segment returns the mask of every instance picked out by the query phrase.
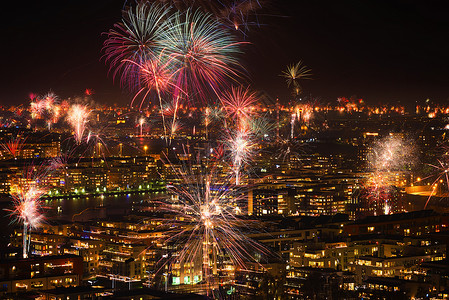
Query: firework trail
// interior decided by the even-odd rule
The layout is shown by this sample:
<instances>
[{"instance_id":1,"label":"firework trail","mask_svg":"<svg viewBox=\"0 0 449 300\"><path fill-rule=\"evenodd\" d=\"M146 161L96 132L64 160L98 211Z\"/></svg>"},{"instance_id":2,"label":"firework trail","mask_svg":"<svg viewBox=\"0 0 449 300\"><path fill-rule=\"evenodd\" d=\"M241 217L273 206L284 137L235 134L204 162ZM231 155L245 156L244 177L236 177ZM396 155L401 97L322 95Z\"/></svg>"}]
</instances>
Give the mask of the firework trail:
<instances>
[{"instance_id":1,"label":"firework trail","mask_svg":"<svg viewBox=\"0 0 449 300\"><path fill-rule=\"evenodd\" d=\"M139 83L140 89L133 98L131 105L139 94L146 90L146 92L141 102L139 109L141 109L143 103L148 94L153 90L156 91L159 101L164 130L164 137L167 138L166 127L161 94L169 91L170 87L175 89L179 88L171 81L176 72L171 72L170 65L172 64L172 60L167 58L162 51L156 58L144 61L143 64L136 63L132 61L127 61L138 66L140 75L139 77L141 82Z\"/></svg>"},{"instance_id":2,"label":"firework trail","mask_svg":"<svg viewBox=\"0 0 449 300\"><path fill-rule=\"evenodd\" d=\"M262 115L258 115L257 117L253 117L248 120L248 127L250 131L257 139L265 140L269 140L272 134L275 129L275 124L268 118Z\"/></svg>"},{"instance_id":3,"label":"firework trail","mask_svg":"<svg viewBox=\"0 0 449 300\"><path fill-rule=\"evenodd\" d=\"M247 0L243 0L239 1L233 1L224 7L218 14L220 20L224 23L231 23L235 30L239 30L243 32L242 27L246 30L244 31L249 30L249 26L254 25L259 26L257 15L256 12L262 8L261 1ZM254 14L256 21L251 23L250 18Z\"/></svg>"},{"instance_id":4,"label":"firework trail","mask_svg":"<svg viewBox=\"0 0 449 300\"><path fill-rule=\"evenodd\" d=\"M51 91L44 96L43 96L42 100L46 109L47 113L50 116L47 118L47 122L48 130L52 129L51 128L51 125L57 123L61 115L61 109L58 103L59 98L56 94Z\"/></svg>"},{"instance_id":5,"label":"firework trail","mask_svg":"<svg viewBox=\"0 0 449 300\"><path fill-rule=\"evenodd\" d=\"M302 103L295 108L296 117L298 121L301 121L306 124L310 122L310 121L313 117L314 109L314 105L309 103Z\"/></svg>"},{"instance_id":6,"label":"firework trail","mask_svg":"<svg viewBox=\"0 0 449 300\"><path fill-rule=\"evenodd\" d=\"M440 196L445 197L448 195L449 187L449 149L446 145L442 147L443 152L440 159L437 159L437 163L429 164L433 171L431 175L424 178L421 180L424 181L430 178L432 180L430 185L431 187L431 193L428 198L424 206L425 210L431 198L438 193L441 193Z\"/></svg>"},{"instance_id":7,"label":"firework trail","mask_svg":"<svg viewBox=\"0 0 449 300\"><path fill-rule=\"evenodd\" d=\"M204 126L205 130L205 139L209 141L209 133L210 135L209 129L211 124L218 122L226 128L227 128L227 124L225 119L226 115L226 114L222 106L220 106L210 105L201 110L201 122ZM220 123L223 122L225 123Z\"/></svg>"},{"instance_id":8,"label":"firework trail","mask_svg":"<svg viewBox=\"0 0 449 300\"><path fill-rule=\"evenodd\" d=\"M105 157L106 153L110 152L109 151L107 145L103 139L101 133L101 129L96 132L92 131L89 131L84 142L89 145L86 150L86 153L89 148L89 146L91 146L93 151L92 152L92 158L97 157Z\"/></svg>"},{"instance_id":9,"label":"firework trail","mask_svg":"<svg viewBox=\"0 0 449 300\"><path fill-rule=\"evenodd\" d=\"M73 127L75 141L79 144L80 144L83 138L84 133L86 129L86 124L87 124L90 111L88 107L80 104L73 104L70 108L67 115L67 119L68 123Z\"/></svg>"},{"instance_id":10,"label":"firework trail","mask_svg":"<svg viewBox=\"0 0 449 300\"><path fill-rule=\"evenodd\" d=\"M1 147L13 157L13 159L17 159L18 155L19 156L22 149L26 140L26 136L24 139L19 133L15 138L11 138L11 140L1 144Z\"/></svg>"},{"instance_id":11,"label":"firework trail","mask_svg":"<svg viewBox=\"0 0 449 300\"><path fill-rule=\"evenodd\" d=\"M283 139L279 138L274 144L273 148L270 152L272 151L273 154L276 159L282 159L282 162L291 161L292 159L295 160L299 162L301 157L301 153L305 152L303 151L301 143L296 140L287 139Z\"/></svg>"},{"instance_id":12,"label":"firework trail","mask_svg":"<svg viewBox=\"0 0 449 300\"><path fill-rule=\"evenodd\" d=\"M290 135L290 139L294 138L295 127L295 123L299 123L299 125L303 124L308 125L313 117L314 111L314 105L309 103L301 103L295 107L292 114L291 113L290 124L290 129L291 127Z\"/></svg>"}]
</instances>

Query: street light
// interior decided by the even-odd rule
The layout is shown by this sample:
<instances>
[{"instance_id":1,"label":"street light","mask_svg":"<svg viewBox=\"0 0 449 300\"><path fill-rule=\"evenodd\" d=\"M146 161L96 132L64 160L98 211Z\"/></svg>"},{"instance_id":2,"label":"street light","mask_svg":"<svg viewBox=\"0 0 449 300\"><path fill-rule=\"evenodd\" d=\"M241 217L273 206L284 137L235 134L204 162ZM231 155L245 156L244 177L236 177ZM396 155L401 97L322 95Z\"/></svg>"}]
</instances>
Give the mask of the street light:
<instances>
[{"instance_id":1,"label":"street light","mask_svg":"<svg viewBox=\"0 0 449 300\"><path fill-rule=\"evenodd\" d=\"M146 144L144 147L144 152L146 157L148 147Z\"/></svg>"}]
</instances>

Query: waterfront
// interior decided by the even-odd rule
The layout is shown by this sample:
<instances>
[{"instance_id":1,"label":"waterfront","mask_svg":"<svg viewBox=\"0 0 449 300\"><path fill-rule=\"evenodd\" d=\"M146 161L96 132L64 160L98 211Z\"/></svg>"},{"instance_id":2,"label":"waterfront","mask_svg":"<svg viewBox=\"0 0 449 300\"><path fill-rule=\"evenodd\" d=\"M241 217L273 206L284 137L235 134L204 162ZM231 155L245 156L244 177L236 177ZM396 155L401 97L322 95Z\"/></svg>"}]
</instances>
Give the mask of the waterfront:
<instances>
[{"instance_id":1,"label":"waterfront","mask_svg":"<svg viewBox=\"0 0 449 300\"><path fill-rule=\"evenodd\" d=\"M141 204L153 200L164 198L167 193L155 191L157 192L148 192L121 194L102 194L93 196L91 195L72 197L60 198L47 198L43 203L43 209L46 220L69 221L86 221L90 219L101 218L112 216L118 216L128 214L135 209ZM8 229L2 231L0 238L2 247L3 246L14 226L9 217L12 202L8 196L4 196L1 200L0 205L0 227Z\"/></svg>"},{"instance_id":2,"label":"waterfront","mask_svg":"<svg viewBox=\"0 0 449 300\"><path fill-rule=\"evenodd\" d=\"M106 217L113 215L123 215L127 214L140 204L147 201L158 199L167 195L163 192L142 192L144 193L123 194L117 195L119 194L112 195L104 194L96 196L89 196L77 198L70 198L54 199L45 201L45 205L48 205L47 215L56 217L57 220L70 221L85 221L94 218Z\"/></svg>"}]
</instances>

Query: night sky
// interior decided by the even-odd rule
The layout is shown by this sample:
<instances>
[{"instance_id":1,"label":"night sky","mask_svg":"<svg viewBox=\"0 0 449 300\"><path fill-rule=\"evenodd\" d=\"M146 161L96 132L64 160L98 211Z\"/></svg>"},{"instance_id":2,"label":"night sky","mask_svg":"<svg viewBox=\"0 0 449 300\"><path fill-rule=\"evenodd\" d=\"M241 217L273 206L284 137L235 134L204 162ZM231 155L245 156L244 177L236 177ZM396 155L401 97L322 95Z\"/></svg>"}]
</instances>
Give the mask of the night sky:
<instances>
[{"instance_id":1,"label":"night sky","mask_svg":"<svg viewBox=\"0 0 449 300\"><path fill-rule=\"evenodd\" d=\"M283 79L279 75L287 65L302 60L312 71L314 80L303 81L304 95L318 98L321 103L334 103L338 97L356 96L371 104L399 102L408 106L428 98L444 104L449 98L449 20L445 1L364 1L274 0L264 5L264 10L259 12L260 26L250 27L247 40L252 43L245 46L242 62L247 68L254 89L262 90L272 98L280 97L282 102L288 100L290 93ZM94 99L100 103L116 103L126 106L133 97L113 82L101 57L101 48L107 31L120 20L125 1L107 0L73 1L55 1L13 2L2 6L2 82L0 92L0 103L4 105L26 103L30 92L41 94L51 90L62 97L81 95L87 87L95 91Z\"/></svg>"}]
</instances>

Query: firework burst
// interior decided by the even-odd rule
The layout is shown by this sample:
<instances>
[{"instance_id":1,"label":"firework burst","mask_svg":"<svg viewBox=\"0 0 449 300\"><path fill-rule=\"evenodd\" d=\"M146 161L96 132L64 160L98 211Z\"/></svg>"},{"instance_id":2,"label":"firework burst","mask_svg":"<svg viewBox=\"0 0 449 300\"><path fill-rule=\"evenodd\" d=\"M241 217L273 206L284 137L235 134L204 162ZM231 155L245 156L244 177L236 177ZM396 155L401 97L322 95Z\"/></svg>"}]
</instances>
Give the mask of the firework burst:
<instances>
[{"instance_id":1,"label":"firework burst","mask_svg":"<svg viewBox=\"0 0 449 300\"><path fill-rule=\"evenodd\" d=\"M260 0L224 0L220 1L198 0L181 1L175 0L159 0L159 2L168 3L174 6L180 11L184 11L190 8L197 8L209 13L219 22L229 28L244 33L252 26L259 26L259 18L258 11L262 9L262 2L267 2Z\"/></svg>"},{"instance_id":2,"label":"firework burst","mask_svg":"<svg viewBox=\"0 0 449 300\"><path fill-rule=\"evenodd\" d=\"M108 37L104 44L103 50L105 54L105 59L110 65L110 70L115 78L121 73L120 80L121 84L128 87L133 90L136 82L140 82L139 76L141 75L139 65L143 64L146 60L150 60L157 57L162 48L161 42L165 33L169 29L167 21L170 10L164 5L142 1L137 4L135 8L130 8L123 12L122 22L117 24L111 29L107 35Z\"/></svg>"},{"instance_id":3,"label":"firework burst","mask_svg":"<svg viewBox=\"0 0 449 300\"><path fill-rule=\"evenodd\" d=\"M13 221L23 225L23 258L27 258L29 253L30 241L29 237L31 230L40 227L44 219L42 212L41 198L46 192L46 190L41 188L35 183L27 183L14 193L12 194L13 204L13 209L10 214L13 218Z\"/></svg>"},{"instance_id":4,"label":"firework burst","mask_svg":"<svg viewBox=\"0 0 449 300\"><path fill-rule=\"evenodd\" d=\"M225 261L235 267L245 268L247 262L256 260L255 253L263 254L270 253L267 249L255 242L248 239L245 233L256 227L256 223L240 217L244 201L242 191L222 183L215 175L215 170L213 166L206 166L200 163L196 165L204 166L179 170L176 166L172 165L174 173L179 175L180 184L173 186L168 186L168 191L172 196L170 200L162 204L159 210L173 216L167 224L166 217L164 226L168 229L164 243L175 245L176 252L171 255L173 264L180 266L188 265L192 269L199 269L203 281L211 284L212 276L218 275L219 263Z\"/></svg>"},{"instance_id":5,"label":"firework burst","mask_svg":"<svg viewBox=\"0 0 449 300\"><path fill-rule=\"evenodd\" d=\"M287 83L288 87L292 86L293 90L293 95L298 96L302 91L301 85L299 83L300 80L307 79L311 79L311 69L308 69L305 65L304 66L302 61L299 61L298 63L287 66L286 70L282 72L281 76L285 78Z\"/></svg>"},{"instance_id":6,"label":"firework burst","mask_svg":"<svg viewBox=\"0 0 449 300\"><path fill-rule=\"evenodd\" d=\"M235 120L241 130L243 130L248 127L250 119L256 114L253 106L258 100L255 93L249 91L249 88L245 88L241 87L236 88L232 87L230 91L225 93L223 97L221 97L221 101L224 108L227 113L227 117L229 117Z\"/></svg>"},{"instance_id":7,"label":"firework burst","mask_svg":"<svg viewBox=\"0 0 449 300\"><path fill-rule=\"evenodd\" d=\"M394 188L398 184L396 181L397 173L404 173L410 170L414 162L414 151L411 142L399 136L391 135L379 140L373 144L372 151L368 156L368 161L371 168L372 172L367 181L365 189L368 191L368 199L372 202L376 202L378 209L378 213L390 214L393 206L390 202Z\"/></svg>"},{"instance_id":8,"label":"firework burst","mask_svg":"<svg viewBox=\"0 0 449 300\"><path fill-rule=\"evenodd\" d=\"M373 144L371 153L368 156L368 161L372 169L377 172L388 171L395 171L406 170L406 168L412 165L414 161L414 150L410 141L398 136L391 135L382 139L381 139Z\"/></svg>"},{"instance_id":9,"label":"firework burst","mask_svg":"<svg viewBox=\"0 0 449 300\"><path fill-rule=\"evenodd\" d=\"M22 149L26 140L26 136L24 139L21 135L17 135L15 138L11 138L11 140L7 142L1 144L1 147L15 159L19 156Z\"/></svg>"},{"instance_id":10,"label":"firework burst","mask_svg":"<svg viewBox=\"0 0 449 300\"><path fill-rule=\"evenodd\" d=\"M177 12L170 20L170 26L171 30L167 31L166 50L168 55L176 60L179 70L176 79L176 85L191 97L193 93L197 92L202 99L206 99L207 94L205 91L210 88L216 96L219 90L228 84L229 79L238 77L236 70L240 68L236 55L240 52L239 47L241 43L237 42L232 36L228 30L222 27L220 23L212 18L211 14L204 13L199 10L193 11L189 9L184 13Z\"/></svg>"},{"instance_id":11,"label":"firework burst","mask_svg":"<svg viewBox=\"0 0 449 300\"><path fill-rule=\"evenodd\" d=\"M143 103L148 94L153 90L156 91L160 107L164 130L164 137L167 138L166 130L162 99L161 93L168 92L171 87L176 90L177 86L172 82L172 78L177 73L170 70L170 66L172 62L172 59L166 57L162 51L156 58L145 61L141 64L130 61L128 62L139 66L140 80L139 86L141 87L132 100L131 105L139 94L146 90L145 95L142 100L139 109L141 109Z\"/></svg>"}]
</instances>

